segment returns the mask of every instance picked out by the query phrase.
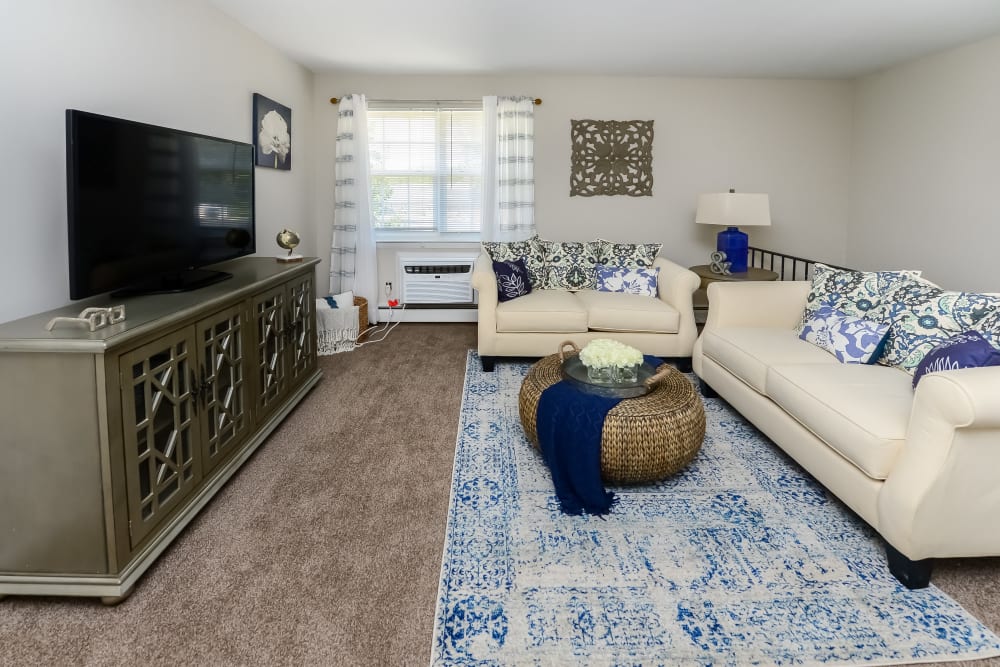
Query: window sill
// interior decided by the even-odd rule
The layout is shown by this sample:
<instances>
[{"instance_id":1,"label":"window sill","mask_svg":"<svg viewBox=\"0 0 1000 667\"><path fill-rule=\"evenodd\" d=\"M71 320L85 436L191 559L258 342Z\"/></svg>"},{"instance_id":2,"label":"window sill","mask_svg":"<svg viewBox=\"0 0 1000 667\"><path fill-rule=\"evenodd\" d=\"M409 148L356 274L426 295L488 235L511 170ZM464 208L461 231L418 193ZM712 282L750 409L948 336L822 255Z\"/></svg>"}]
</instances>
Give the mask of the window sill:
<instances>
[{"instance_id":1,"label":"window sill","mask_svg":"<svg viewBox=\"0 0 1000 667\"><path fill-rule=\"evenodd\" d=\"M427 233L383 233L375 232L375 243L380 244L391 243L396 244L419 243L430 243L438 245L457 244L478 244L482 241L480 234L449 234Z\"/></svg>"}]
</instances>

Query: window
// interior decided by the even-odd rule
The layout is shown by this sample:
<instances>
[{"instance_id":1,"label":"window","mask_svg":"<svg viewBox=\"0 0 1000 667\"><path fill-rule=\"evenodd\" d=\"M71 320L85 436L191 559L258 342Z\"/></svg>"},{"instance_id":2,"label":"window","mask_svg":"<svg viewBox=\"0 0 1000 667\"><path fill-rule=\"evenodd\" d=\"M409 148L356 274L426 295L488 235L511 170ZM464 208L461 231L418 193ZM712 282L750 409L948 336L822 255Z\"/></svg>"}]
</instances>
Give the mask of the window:
<instances>
[{"instance_id":1,"label":"window","mask_svg":"<svg viewBox=\"0 0 1000 667\"><path fill-rule=\"evenodd\" d=\"M369 105L368 121L371 186L371 212L374 228L380 236L436 235L461 233L478 235L481 222L482 162L482 129L483 115L481 102L390 103L373 101Z\"/></svg>"}]
</instances>

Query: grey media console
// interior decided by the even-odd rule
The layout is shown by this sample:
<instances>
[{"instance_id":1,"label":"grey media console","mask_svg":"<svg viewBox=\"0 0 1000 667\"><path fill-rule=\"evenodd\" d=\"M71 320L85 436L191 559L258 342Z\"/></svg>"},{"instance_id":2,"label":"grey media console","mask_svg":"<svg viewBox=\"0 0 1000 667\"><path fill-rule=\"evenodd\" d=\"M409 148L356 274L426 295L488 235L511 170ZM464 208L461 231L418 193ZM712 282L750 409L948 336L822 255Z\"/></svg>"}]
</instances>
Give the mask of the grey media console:
<instances>
[{"instance_id":1,"label":"grey media console","mask_svg":"<svg viewBox=\"0 0 1000 667\"><path fill-rule=\"evenodd\" d=\"M233 273L233 278L192 292L86 302L0 325L0 597L10 594L98 596L111 605L129 594L138 578L318 381L316 349L314 259L284 265L271 258L246 257L213 267ZM94 332L76 328L45 329L45 324L55 315L74 316L86 306L105 306L125 303L127 320Z\"/></svg>"}]
</instances>

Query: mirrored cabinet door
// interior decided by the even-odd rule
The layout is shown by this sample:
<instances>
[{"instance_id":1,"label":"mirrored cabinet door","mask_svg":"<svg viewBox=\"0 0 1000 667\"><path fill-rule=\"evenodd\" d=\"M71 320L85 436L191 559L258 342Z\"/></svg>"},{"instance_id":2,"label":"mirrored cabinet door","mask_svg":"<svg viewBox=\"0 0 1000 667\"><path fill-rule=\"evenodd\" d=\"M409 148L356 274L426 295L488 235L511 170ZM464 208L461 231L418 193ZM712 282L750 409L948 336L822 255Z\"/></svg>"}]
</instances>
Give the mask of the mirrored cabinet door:
<instances>
[{"instance_id":1,"label":"mirrored cabinet door","mask_svg":"<svg viewBox=\"0 0 1000 667\"><path fill-rule=\"evenodd\" d=\"M206 474L240 448L250 431L249 397L245 351L246 313L241 305L220 312L198 323L196 333L199 349L199 377L198 398L202 415L203 469Z\"/></svg>"},{"instance_id":2,"label":"mirrored cabinet door","mask_svg":"<svg viewBox=\"0 0 1000 667\"><path fill-rule=\"evenodd\" d=\"M196 487L202 475L199 456L200 436L196 412L196 351L190 329L184 329L122 355L119 360L122 388L122 407L130 536L132 545L136 545Z\"/></svg>"}]
</instances>

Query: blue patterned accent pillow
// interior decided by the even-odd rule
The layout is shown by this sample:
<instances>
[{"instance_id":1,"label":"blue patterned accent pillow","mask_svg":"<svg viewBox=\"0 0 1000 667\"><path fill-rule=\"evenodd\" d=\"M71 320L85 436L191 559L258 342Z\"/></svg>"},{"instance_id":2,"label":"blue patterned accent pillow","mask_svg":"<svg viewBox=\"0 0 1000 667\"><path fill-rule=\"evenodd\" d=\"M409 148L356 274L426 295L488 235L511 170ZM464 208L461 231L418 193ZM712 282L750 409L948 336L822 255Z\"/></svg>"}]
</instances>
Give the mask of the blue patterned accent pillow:
<instances>
[{"instance_id":1,"label":"blue patterned accent pillow","mask_svg":"<svg viewBox=\"0 0 1000 667\"><path fill-rule=\"evenodd\" d=\"M536 235L526 240L511 242L500 242L486 241L482 242L483 249L493 261L509 261L517 259L523 259L528 272L531 286L537 289L541 288L545 275L545 265L544 250L542 246L543 241Z\"/></svg>"},{"instance_id":2,"label":"blue patterned accent pillow","mask_svg":"<svg viewBox=\"0 0 1000 667\"><path fill-rule=\"evenodd\" d=\"M663 245L656 243L639 244L627 243L617 243L597 238L598 250L597 260L599 264L610 266L619 266L629 268L651 268Z\"/></svg>"},{"instance_id":3,"label":"blue patterned accent pillow","mask_svg":"<svg viewBox=\"0 0 1000 667\"><path fill-rule=\"evenodd\" d=\"M817 262L813 270L812 285L806 301L806 306L797 331L801 334L807 321L811 319L819 308L826 306L839 310L847 315L869 320L885 321L880 308L884 295L898 285L920 275L920 271L889 271L867 272L836 269Z\"/></svg>"},{"instance_id":4,"label":"blue patterned accent pillow","mask_svg":"<svg viewBox=\"0 0 1000 667\"><path fill-rule=\"evenodd\" d=\"M881 310L883 321L892 322L885 350L879 363L899 368L913 374L922 360L929 352L947 341L954 335L970 330L983 332L981 323L988 320L1000 307L1000 296L980 293L947 291L927 281L920 279L911 279L897 286L886 294Z\"/></svg>"},{"instance_id":5,"label":"blue patterned accent pillow","mask_svg":"<svg viewBox=\"0 0 1000 667\"><path fill-rule=\"evenodd\" d=\"M654 297L657 296L657 284L659 268L645 269L610 266L605 266L598 264L596 270L596 291L627 293Z\"/></svg>"},{"instance_id":6,"label":"blue patterned accent pillow","mask_svg":"<svg viewBox=\"0 0 1000 667\"><path fill-rule=\"evenodd\" d=\"M545 253L545 275L542 285L542 289L571 290L594 289L596 282L595 271L599 246L597 242L559 242L540 240L539 242Z\"/></svg>"},{"instance_id":7,"label":"blue patterned accent pillow","mask_svg":"<svg viewBox=\"0 0 1000 667\"><path fill-rule=\"evenodd\" d=\"M519 259L508 261L493 261L493 266L497 281L498 302L506 302L527 294L531 292L531 283L524 260Z\"/></svg>"},{"instance_id":8,"label":"blue patterned accent pillow","mask_svg":"<svg viewBox=\"0 0 1000 667\"><path fill-rule=\"evenodd\" d=\"M877 361L890 325L850 316L843 312L827 306L822 306L814 312L813 316L806 322L798 337L835 355L842 363L859 364L871 364Z\"/></svg>"},{"instance_id":9,"label":"blue patterned accent pillow","mask_svg":"<svg viewBox=\"0 0 1000 667\"><path fill-rule=\"evenodd\" d=\"M956 335L932 350L922 359L914 374L913 387L915 388L922 377L927 374L940 371L989 366L1000 366L1000 352L995 348L977 331L968 331Z\"/></svg>"},{"instance_id":10,"label":"blue patterned accent pillow","mask_svg":"<svg viewBox=\"0 0 1000 667\"><path fill-rule=\"evenodd\" d=\"M995 347L1000 348L1000 307L988 313L973 326L974 330L980 333Z\"/></svg>"}]
</instances>

